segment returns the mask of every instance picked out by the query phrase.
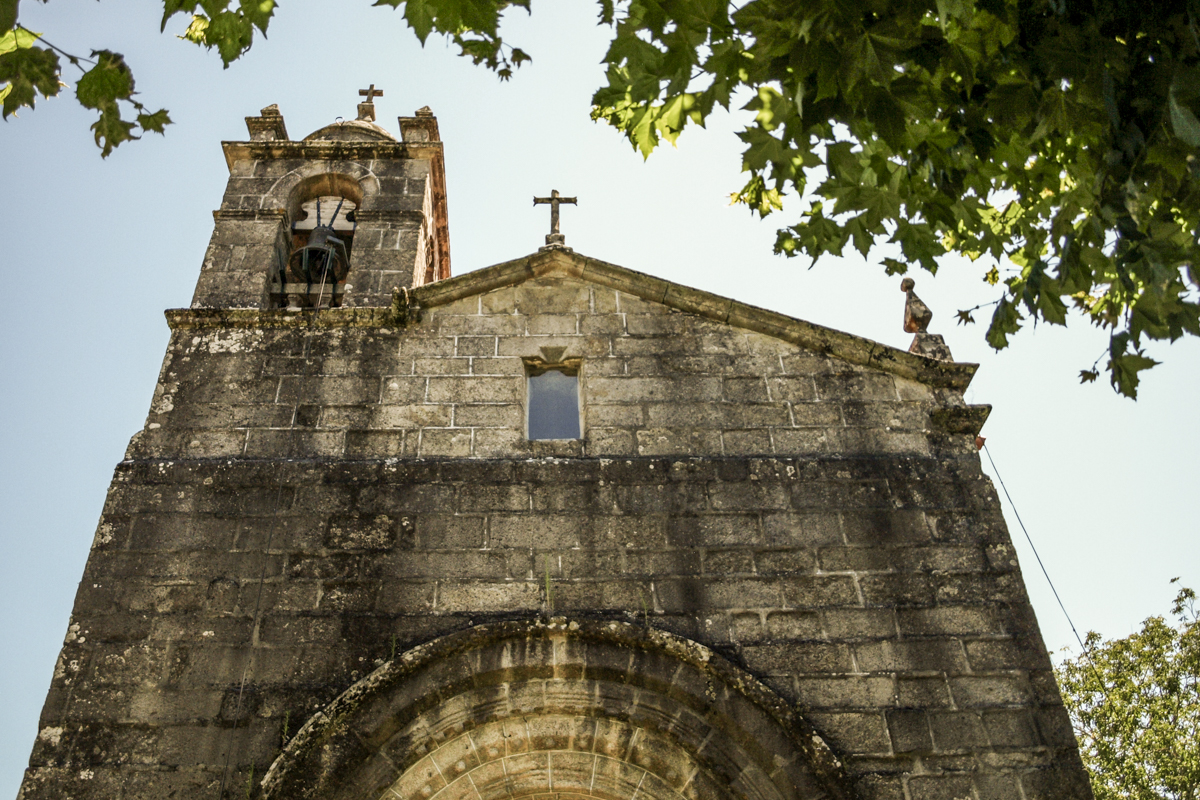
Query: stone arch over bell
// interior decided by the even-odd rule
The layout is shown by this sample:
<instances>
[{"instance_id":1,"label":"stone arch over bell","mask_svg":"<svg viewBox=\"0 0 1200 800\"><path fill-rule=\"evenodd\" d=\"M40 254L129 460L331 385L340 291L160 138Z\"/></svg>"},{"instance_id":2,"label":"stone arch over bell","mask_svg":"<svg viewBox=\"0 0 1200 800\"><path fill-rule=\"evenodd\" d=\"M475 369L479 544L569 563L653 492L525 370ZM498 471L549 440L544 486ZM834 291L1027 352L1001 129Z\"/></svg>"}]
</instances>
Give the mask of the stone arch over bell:
<instances>
[{"instance_id":1,"label":"stone arch over bell","mask_svg":"<svg viewBox=\"0 0 1200 800\"><path fill-rule=\"evenodd\" d=\"M698 643L660 631L620 622L556 620L494 623L442 637L381 666L308 721L273 764L263 780L263 797L272 800L505 800L529 797L625 800L846 800L855 797L837 759L819 736L786 702L754 677Z\"/></svg>"},{"instance_id":2,"label":"stone arch over bell","mask_svg":"<svg viewBox=\"0 0 1200 800\"><path fill-rule=\"evenodd\" d=\"M370 169L356 162L336 162L312 161L294 169L278 179L261 201L261 207L286 210L289 220L294 221L301 215L300 208L304 202L322 196L338 196L353 201L357 207L370 206L371 200L380 190L379 180Z\"/></svg>"}]
</instances>

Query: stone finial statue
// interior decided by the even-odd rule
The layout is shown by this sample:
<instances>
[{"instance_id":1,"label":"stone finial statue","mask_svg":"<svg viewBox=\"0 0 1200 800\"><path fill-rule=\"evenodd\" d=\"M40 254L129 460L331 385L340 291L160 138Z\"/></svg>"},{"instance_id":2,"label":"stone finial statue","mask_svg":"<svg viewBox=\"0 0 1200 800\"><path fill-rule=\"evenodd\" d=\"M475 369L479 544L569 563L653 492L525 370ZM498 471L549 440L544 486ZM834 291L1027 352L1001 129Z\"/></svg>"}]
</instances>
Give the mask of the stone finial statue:
<instances>
[{"instance_id":1,"label":"stone finial statue","mask_svg":"<svg viewBox=\"0 0 1200 800\"><path fill-rule=\"evenodd\" d=\"M903 326L905 331L911 333L926 333L933 315L929 307L914 293L915 281L911 278L904 278L901 287L902 291L906 293L906 301Z\"/></svg>"},{"instance_id":2,"label":"stone finial statue","mask_svg":"<svg viewBox=\"0 0 1200 800\"><path fill-rule=\"evenodd\" d=\"M916 334L909 348L910 352L937 360L952 361L953 357L942 336L928 333L927 329L933 315L931 309L914 293L915 281L907 277L902 280L901 289L906 293L906 300L903 325L905 332Z\"/></svg>"}]
</instances>

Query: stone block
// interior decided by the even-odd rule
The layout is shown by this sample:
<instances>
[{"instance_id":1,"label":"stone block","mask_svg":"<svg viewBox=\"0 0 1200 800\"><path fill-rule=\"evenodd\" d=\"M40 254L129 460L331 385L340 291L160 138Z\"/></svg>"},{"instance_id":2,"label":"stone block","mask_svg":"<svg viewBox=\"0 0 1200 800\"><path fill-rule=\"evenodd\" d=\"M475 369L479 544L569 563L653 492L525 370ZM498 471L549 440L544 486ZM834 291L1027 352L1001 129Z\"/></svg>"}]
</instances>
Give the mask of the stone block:
<instances>
[{"instance_id":1,"label":"stone block","mask_svg":"<svg viewBox=\"0 0 1200 800\"><path fill-rule=\"evenodd\" d=\"M471 360L466 357L448 357L426 358L418 357L413 359L413 373L420 376L471 376Z\"/></svg>"},{"instance_id":2,"label":"stone block","mask_svg":"<svg viewBox=\"0 0 1200 800\"><path fill-rule=\"evenodd\" d=\"M818 398L825 400L839 400L852 397L860 400L889 401L899 399L894 380L890 374L863 372L840 372L817 374L814 378Z\"/></svg>"},{"instance_id":3,"label":"stone block","mask_svg":"<svg viewBox=\"0 0 1200 800\"><path fill-rule=\"evenodd\" d=\"M637 446L636 454L643 456L674 455L692 455L704 452L722 452L720 431L705 429L670 429L656 428L635 431Z\"/></svg>"},{"instance_id":4,"label":"stone block","mask_svg":"<svg viewBox=\"0 0 1200 800\"><path fill-rule=\"evenodd\" d=\"M769 454L774 452L771 434L765 430L760 429L756 430L726 430L722 432L722 452L727 455L746 455Z\"/></svg>"},{"instance_id":5,"label":"stone block","mask_svg":"<svg viewBox=\"0 0 1200 800\"><path fill-rule=\"evenodd\" d=\"M813 552L806 548L794 549L757 551L754 556L754 567L756 572L764 575L787 574L802 572L811 572L815 566L815 560Z\"/></svg>"},{"instance_id":6,"label":"stone block","mask_svg":"<svg viewBox=\"0 0 1200 800\"><path fill-rule=\"evenodd\" d=\"M962 774L943 774L939 775L916 775L907 779L907 790L910 800L960 800L973 797L972 779L970 775Z\"/></svg>"},{"instance_id":7,"label":"stone block","mask_svg":"<svg viewBox=\"0 0 1200 800\"><path fill-rule=\"evenodd\" d=\"M741 651L746 663L752 671L762 673L802 675L845 673L854 672L850 648L846 645L806 641L785 644L753 645L744 646Z\"/></svg>"},{"instance_id":8,"label":"stone block","mask_svg":"<svg viewBox=\"0 0 1200 800\"><path fill-rule=\"evenodd\" d=\"M811 576L795 575L783 579L784 601L788 607L799 608L814 608L844 606L860 606L860 600L853 579L845 576Z\"/></svg>"},{"instance_id":9,"label":"stone block","mask_svg":"<svg viewBox=\"0 0 1200 800\"><path fill-rule=\"evenodd\" d=\"M859 671L868 672L904 672L908 673L935 672L950 674L961 674L967 671L967 664L961 644L957 639L927 639L873 642L856 645L854 649L856 661Z\"/></svg>"},{"instance_id":10,"label":"stone block","mask_svg":"<svg viewBox=\"0 0 1200 800\"><path fill-rule=\"evenodd\" d=\"M525 439L523 430L514 430L510 428L475 428L473 434L472 454L477 457L486 458L509 455L525 454L530 443Z\"/></svg>"},{"instance_id":11,"label":"stone block","mask_svg":"<svg viewBox=\"0 0 1200 800\"><path fill-rule=\"evenodd\" d=\"M1032 698L1028 682L1023 674L1017 673L1008 675L984 676L962 676L950 678L949 685L956 704L959 708L982 708L996 706L1012 706L1025 704Z\"/></svg>"},{"instance_id":12,"label":"stone block","mask_svg":"<svg viewBox=\"0 0 1200 800\"><path fill-rule=\"evenodd\" d=\"M897 753L928 753L934 748L927 713L917 709L889 709L886 713L887 726L891 741L893 751Z\"/></svg>"},{"instance_id":13,"label":"stone block","mask_svg":"<svg viewBox=\"0 0 1200 800\"><path fill-rule=\"evenodd\" d=\"M671 517L669 535L671 542L679 546L704 547L727 545L747 545L759 543L761 539L758 516L752 514L726 514L722 515L687 516L679 515Z\"/></svg>"},{"instance_id":14,"label":"stone block","mask_svg":"<svg viewBox=\"0 0 1200 800\"><path fill-rule=\"evenodd\" d=\"M491 336L456 336L455 341L455 355L461 358L470 356L491 357L497 355L497 337Z\"/></svg>"},{"instance_id":15,"label":"stone block","mask_svg":"<svg viewBox=\"0 0 1200 800\"><path fill-rule=\"evenodd\" d=\"M345 452L348 457L392 458L415 452L417 446L407 447L404 430L346 430L345 435ZM413 434L414 441L417 436Z\"/></svg>"},{"instance_id":16,"label":"stone block","mask_svg":"<svg viewBox=\"0 0 1200 800\"><path fill-rule=\"evenodd\" d=\"M451 426L454 410L450 404L426 403L409 405L385 405L375 406L370 409L371 413L370 427L388 429L403 428L407 429L444 428ZM427 436L432 432L428 430L422 432L423 436Z\"/></svg>"},{"instance_id":17,"label":"stone block","mask_svg":"<svg viewBox=\"0 0 1200 800\"><path fill-rule=\"evenodd\" d=\"M488 511L528 511L531 507L530 490L528 486L521 484L509 485L465 484L458 488L457 499L457 510L461 513L476 513Z\"/></svg>"},{"instance_id":18,"label":"stone block","mask_svg":"<svg viewBox=\"0 0 1200 800\"><path fill-rule=\"evenodd\" d=\"M478 613L484 611L499 612L525 610L537 610L541 605L541 588L538 582L502 582L454 583L448 582L439 586L437 595L436 610L442 613Z\"/></svg>"},{"instance_id":19,"label":"stone block","mask_svg":"<svg viewBox=\"0 0 1200 800\"><path fill-rule=\"evenodd\" d=\"M889 609L838 608L821 610L820 615L825 633L832 639L842 639L849 640L890 638L898 634L895 612Z\"/></svg>"},{"instance_id":20,"label":"stone block","mask_svg":"<svg viewBox=\"0 0 1200 800\"><path fill-rule=\"evenodd\" d=\"M767 636L772 640L814 640L822 637L822 628L819 615L814 612L796 611L770 611L766 613L766 623L765 628Z\"/></svg>"},{"instance_id":21,"label":"stone block","mask_svg":"<svg viewBox=\"0 0 1200 800\"><path fill-rule=\"evenodd\" d=\"M574 314L540 314L526 318L526 333L531 336L573 336L585 332L598 332L596 331L581 331L579 315Z\"/></svg>"},{"instance_id":22,"label":"stone block","mask_svg":"<svg viewBox=\"0 0 1200 800\"><path fill-rule=\"evenodd\" d=\"M428 514L417 517L415 525L416 546L423 548L446 549L462 549L479 548L484 546L484 516L464 515Z\"/></svg>"},{"instance_id":23,"label":"stone block","mask_svg":"<svg viewBox=\"0 0 1200 800\"><path fill-rule=\"evenodd\" d=\"M389 550L398 545L407 548L413 545L413 522L407 517L396 517L385 514L365 515L357 513L335 515L330 520L325 539L325 546L332 549L357 550Z\"/></svg>"},{"instance_id":24,"label":"stone block","mask_svg":"<svg viewBox=\"0 0 1200 800\"><path fill-rule=\"evenodd\" d=\"M550 549L578 547L583 520L576 515L558 515L506 514L498 513L490 516L488 546L494 548L527 548Z\"/></svg>"},{"instance_id":25,"label":"stone block","mask_svg":"<svg viewBox=\"0 0 1200 800\"><path fill-rule=\"evenodd\" d=\"M524 381L518 377L438 377L429 377L427 398L430 402L441 403L515 403L522 402L524 398Z\"/></svg>"},{"instance_id":26,"label":"stone block","mask_svg":"<svg viewBox=\"0 0 1200 800\"><path fill-rule=\"evenodd\" d=\"M521 359L513 357L471 357L471 374L482 376L525 376L525 368Z\"/></svg>"},{"instance_id":27,"label":"stone block","mask_svg":"<svg viewBox=\"0 0 1200 800\"><path fill-rule=\"evenodd\" d=\"M798 700L802 705L816 709L835 709L841 711L861 710L872 711L892 705L894 700L893 682L889 678L850 676L830 677L797 677L795 683Z\"/></svg>"},{"instance_id":28,"label":"stone block","mask_svg":"<svg viewBox=\"0 0 1200 800\"><path fill-rule=\"evenodd\" d=\"M420 431L419 450L421 457L465 457L471 455L472 447L472 432L468 429L447 429L425 428Z\"/></svg>"}]
</instances>

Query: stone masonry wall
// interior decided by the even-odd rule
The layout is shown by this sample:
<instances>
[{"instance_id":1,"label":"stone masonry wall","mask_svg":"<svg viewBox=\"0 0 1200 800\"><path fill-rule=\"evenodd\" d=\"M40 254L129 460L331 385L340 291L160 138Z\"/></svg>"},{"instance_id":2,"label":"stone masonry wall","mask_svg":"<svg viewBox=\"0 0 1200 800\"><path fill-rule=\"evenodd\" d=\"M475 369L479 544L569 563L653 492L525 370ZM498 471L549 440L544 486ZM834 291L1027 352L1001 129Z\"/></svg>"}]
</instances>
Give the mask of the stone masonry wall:
<instances>
[{"instance_id":1,"label":"stone masonry wall","mask_svg":"<svg viewBox=\"0 0 1200 800\"><path fill-rule=\"evenodd\" d=\"M303 325L190 327L177 321L150 416L115 475L83 579L23 790L22 798L216 798L229 763L226 797L246 797L290 734L357 680L417 644L490 621L547 615L624 620L676 633L717 650L784 696L830 744L862 800L1085 800L1091 797L994 491L966 434L950 434L930 422L934 411L960 397L572 279L542 279L433 308L409 327ZM580 443L525 442L523 361L548 345L580 358L586 436Z\"/></svg>"},{"instance_id":2,"label":"stone masonry wall","mask_svg":"<svg viewBox=\"0 0 1200 800\"><path fill-rule=\"evenodd\" d=\"M965 452L972 438L935 432L929 414L951 393L796 348L769 336L733 328L613 290L563 278L543 278L427 310L422 322L405 330L342 328L311 337L304 327L175 330L146 428L129 452L136 456L269 456L275 454L284 430L299 455L370 457L492 457L521 455L820 454L865 452L929 455L935 447ZM530 442L525 439L525 357L539 357L543 347L563 348L564 357L582 357L583 439L578 442Z\"/></svg>"}]
</instances>

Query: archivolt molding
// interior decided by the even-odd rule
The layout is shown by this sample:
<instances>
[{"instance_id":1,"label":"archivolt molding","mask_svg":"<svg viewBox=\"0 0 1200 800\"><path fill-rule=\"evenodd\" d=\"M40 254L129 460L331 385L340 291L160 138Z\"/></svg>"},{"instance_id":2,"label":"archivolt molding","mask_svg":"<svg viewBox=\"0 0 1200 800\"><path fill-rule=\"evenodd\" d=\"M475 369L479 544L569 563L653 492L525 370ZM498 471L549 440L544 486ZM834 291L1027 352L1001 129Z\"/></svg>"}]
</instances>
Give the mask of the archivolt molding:
<instances>
[{"instance_id":1,"label":"archivolt molding","mask_svg":"<svg viewBox=\"0 0 1200 800\"><path fill-rule=\"evenodd\" d=\"M382 665L309 720L273 763L262 783L264 799L378 800L504 800L554 794L560 799L590 797L620 800L807 800L853 797L840 764L824 742L785 701L752 676L700 644L665 632L616 621L572 621L559 619L491 623L437 639Z\"/></svg>"},{"instance_id":2,"label":"archivolt molding","mask_svg":"<svg viewBox=\"0 0 1200 800\"><path fill-rule=\"evenodd\" d=\"M348 161L321 162L304 163L279 178L260 202L260 208L286 209L294 220L301 203L314 197L325 195L347 196L362 208L365 201L378 193L380 186L379 179L370 168L358 162Z\"/></svg>"}]
</instances>

